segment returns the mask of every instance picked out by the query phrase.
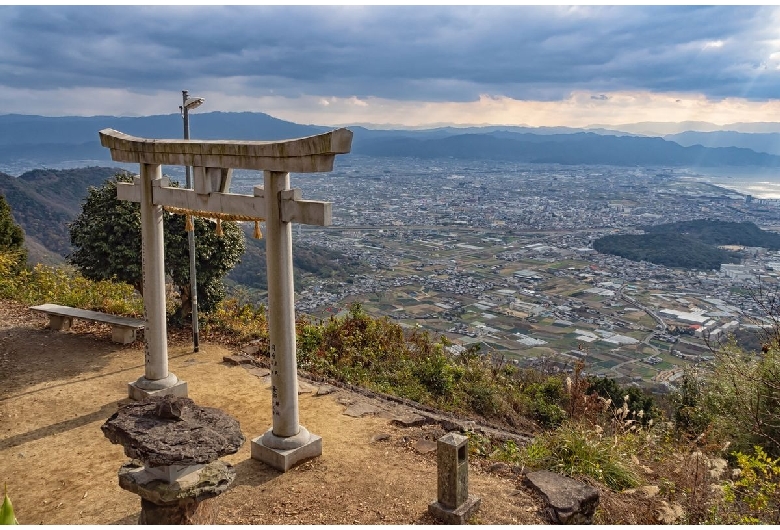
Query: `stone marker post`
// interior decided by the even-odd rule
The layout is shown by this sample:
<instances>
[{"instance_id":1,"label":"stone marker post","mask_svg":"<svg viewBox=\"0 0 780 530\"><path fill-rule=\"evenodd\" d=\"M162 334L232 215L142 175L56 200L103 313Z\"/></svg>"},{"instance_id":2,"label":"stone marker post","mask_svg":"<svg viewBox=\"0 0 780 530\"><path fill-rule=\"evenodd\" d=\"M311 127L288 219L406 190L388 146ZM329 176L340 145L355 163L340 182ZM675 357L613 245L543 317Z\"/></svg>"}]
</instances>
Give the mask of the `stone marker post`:
<instances>
[{"instance_id":1,"label":"stone marker post","mask_svg":"<svg viewBox=\"0 0 780 530\"><path fill-rule=\"evenodd\" d=\"M480 498L468 494L468 437L455 433L448 433L437 440L437 500L429 504L429 513L439 520L447 524L465 524L468 518L472 516L479 507L481 502Z\"/></svg>"}]
</instances>

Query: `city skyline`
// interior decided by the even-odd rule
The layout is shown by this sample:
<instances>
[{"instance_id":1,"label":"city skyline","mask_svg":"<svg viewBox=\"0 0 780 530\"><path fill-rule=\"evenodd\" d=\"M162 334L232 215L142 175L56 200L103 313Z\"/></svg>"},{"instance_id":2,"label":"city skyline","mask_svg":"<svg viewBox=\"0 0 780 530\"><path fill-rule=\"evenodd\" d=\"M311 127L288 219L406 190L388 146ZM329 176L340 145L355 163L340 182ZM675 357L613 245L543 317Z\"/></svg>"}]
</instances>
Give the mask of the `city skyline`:
<instances>
[{"instance_id":1,"label":"city skyline","mask_svg":"<svg viewBox=\"0 0 780 530\"><path fill-rule=\"evenodd\" d=\"M324 125L370 124L412 127L446 125L606 126L647 121L704 121L718 123L780 121L780 104L775 89L780 79L780 8L773 6L735 7L631 6L373 7L348 6L332 7L213 7L193 6L53 7L7 6L0 8L0 29L5 37L0 47L0 114L81 115L146 115L175 113L182 88L207 99L207 110L264 112L285 120Z\"/></svg>"}]
</instances>

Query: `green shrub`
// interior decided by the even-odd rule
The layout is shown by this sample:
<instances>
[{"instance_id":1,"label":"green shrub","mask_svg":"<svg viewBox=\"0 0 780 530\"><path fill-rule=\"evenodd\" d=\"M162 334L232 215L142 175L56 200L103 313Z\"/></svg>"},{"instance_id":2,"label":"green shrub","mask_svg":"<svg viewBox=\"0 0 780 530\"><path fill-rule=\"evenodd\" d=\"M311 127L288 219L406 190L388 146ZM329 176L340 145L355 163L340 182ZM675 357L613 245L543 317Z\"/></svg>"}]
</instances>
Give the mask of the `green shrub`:
<instances>
[{"instance_id":1,"label":"green shrub","mask_svg":"<svg viewBox=\"0 0 780 530\"><path fill-rule=\"evenodd\" d=\"M242 302L234 298L222 299L211 313L202 315L203 324L202 329L205 338L211 335L218 335L229 342L240 343L255 339L268 339L268 327L266 309L263 305L256 306L249 302Z\"/></svg>"},{"instance_id":2,"label":"green shrub","mask_svg":"<svg viewBox=\"0 0 780 530\"><path fill-rule=\"evenodd\" d=\"M529 384L524 390L528 400L528 412L542 425L546 427L555 427L561 425L566 418L566 412L561 406L566 399L564 388L564 384L561 378L557 376L550 376L542 381Z\"/></svg>"},{"instance_id":3,"label":"green shrub","mask_svg":"<svg viewBox=\"0 0 780 530\"><path fill-rule=\"evenodd\" d=\"M632 468L629 453L618 438L606 437L596 430L587 430L573 424L565 424L556 430L547 432L537 436L521 453L518 459L521 464L533 469L543 469L574 477L583 476L591 477L616 491L636 487L640 482L638 475Z\"/></svg>"},{"instance_id":4,"label":"green shrub","mask_svg":"<svg viewBox=\"0 0 780 530\"><path fill-rule=\"evenodd\" d=\"M671 395L671 399L673 410L673 421L677 430L692 438L699 436L706 430L712 420L711 414L703 407L704 391L703 382L696 372L690 368L686 368L678 391Z\"/></svg>"},{"instance_id":5,"label":"green shrub","mask_svg":"<svg viewBox=\"0 0 780 530\"><path fill-rule=\"evenodd\" d=\"M761 447L755 446L752 454L746 454L739 452L734 453L739 471L739 476L736 480L726 482L723 487L723 500L713 508L710 522L720 524L780 524L780 458L773 459L766 454Z\"/></svg>"},{"instance_id":6,"label":"green shrub","mask_svg":"<svg viewBox=\"0 0 780 530\"><path fill-rule=\"evenodd\" d=\"M620 386L614 379L608 378L594 378L589 381L590 383L586 390L586 394L590 394L594 393L605 399L610 399L613 404L620 404L627 403L628 412L632 417L637 418L642 425L647 425L658 416L653 397L645 393L640 389L634 386L624 387Z\"/></svg>"},{"instance_id":7,"label":"green shrub","mask_svg":"<svg viewBox=\"0 0 780 530\"><path fill-rule=\"evenodd\" d=\"M746 353L731 343L716 353L712 373L706 378L705 395L704 400L707 411L712 417L712 423L716 434L732 443L732 447L737 451L748 452L754 446L759 445L770 455L774 457L780 456L780 352L774 347L763 353Z\"/></svg>"},{"instance_id":8,"label":"green shrub","mask_svg":"<svg viewBox=\"0 0 780 530\"><path fill-rule=\"evenodd\" d=\"M71 268L37 265L31 270L26 269L15 272L15 258L7 253L0 253L0 296L28 305L36 305L44 303L52 303L85 309L103 311L108 313L135 316L143 315L143 301L131 285L104 280L100 281L88 280Z\"/></svg>"}]
</instances>

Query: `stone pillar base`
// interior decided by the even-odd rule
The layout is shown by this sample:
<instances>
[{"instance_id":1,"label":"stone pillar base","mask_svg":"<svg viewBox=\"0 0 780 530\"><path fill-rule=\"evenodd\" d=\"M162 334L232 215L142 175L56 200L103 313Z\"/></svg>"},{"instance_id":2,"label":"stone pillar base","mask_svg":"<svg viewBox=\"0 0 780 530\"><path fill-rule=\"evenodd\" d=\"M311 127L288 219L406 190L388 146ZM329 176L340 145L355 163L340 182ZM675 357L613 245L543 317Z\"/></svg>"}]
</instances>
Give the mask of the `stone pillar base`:
<instances>
[{"instance_id":1,"label":"stone pillar base","mask_svg":"<svg viewBox=\"0 0 780 530\"><path fill-rule=\"evenodd\" d=\"M218 523L219 499L211 498L198 502L193 502L171 505L158 505L145 499L141 499L141 512L139 519L139 525L213 525Z\"/></svg>"},{"instance_id":2,"label":"stone pillar base","mask_svg":"<svg viewBox=\"0 0 780 530\"><path fill-rule=\"evenodd\" d=\"M322 455L322 437L309 433L302 425L300 434L287 439L273 435L272 429L252 440L251 445L251 458L264 463L284 473L297 464L305 460Z\"/></svg>"},{"instance_id":3,"label":"stone pillar base","mask_svg":"<svg viewBox=\"0 0 780 530\"><path fill-rule=\"evenodd\" d=\"M171 395L179 397L188 397L188 389L187 382L176 379L174 375L175 383L169 386L144 384L153 382L149 382L143 377L136 381L128 383L128 394L130 398L136 401L141 401L150 396L156 396ZM158 388L153 387L158 386Z\"/></svg>"},{"instance_id":4,"label":"stone pillar base","mask_svg":"<svg viewBox=\"0 0 780 530\"><path fill-rule=\"evenodd\" d=\"M428 505L428 512L438 520L446 524L461 525L466 524L468 519L477 511L481 503L481 499L473 495L469 495L466 501L456 508L452 509L446 507L436 500Z\"/></svg>"}]
</instances>

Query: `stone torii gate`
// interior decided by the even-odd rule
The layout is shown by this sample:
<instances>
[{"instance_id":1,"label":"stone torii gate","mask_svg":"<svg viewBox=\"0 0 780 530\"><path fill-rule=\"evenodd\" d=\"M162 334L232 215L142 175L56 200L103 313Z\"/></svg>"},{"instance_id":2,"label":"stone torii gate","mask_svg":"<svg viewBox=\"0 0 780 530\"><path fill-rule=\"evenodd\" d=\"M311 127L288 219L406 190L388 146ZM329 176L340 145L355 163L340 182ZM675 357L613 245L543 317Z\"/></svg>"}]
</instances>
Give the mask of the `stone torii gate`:
<instances>
[{"instance_id":1,"label":"stone torii gate","mask_svg":"<svg viewBox=\"0 0 780 530\"><path fill-rule=\"evenodd\" d=\"M289 173L332 172L335 155L350 153L353 133L345 128L310 137L272 142L252 141L211 141L137 138L111 129L100 130L101 145L110 149L113 161L140 163L140 175L131 183L117 183L117 199L141 203L143 291L146 325L145 334L145 374L129 385L129 397L138 400L150 395L168 394L187 396L187 384L168 371L164 265L163 210L165 206L200 212L207 218L209 212L253 218L265 219L268 290L268 314L271 370L273 426L266 432L252 441L251 456L284 472L303 459L321 455L321 437L309 433L299 422L291 222L328 227L332 219L332 203L303 200L299 189L290 189ZM264 170L264 186L254 186L252 196L228 193L233 169ZM194 170L194 190L169 187L169 180L162 177L161 165L193 166Z\"/></svg>"}]
</instances>

